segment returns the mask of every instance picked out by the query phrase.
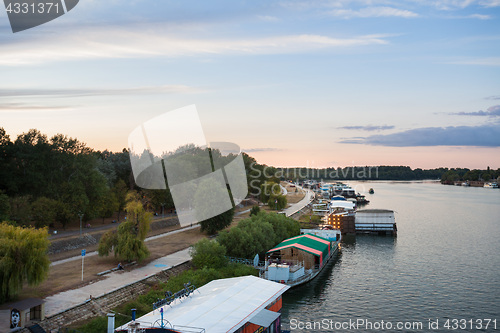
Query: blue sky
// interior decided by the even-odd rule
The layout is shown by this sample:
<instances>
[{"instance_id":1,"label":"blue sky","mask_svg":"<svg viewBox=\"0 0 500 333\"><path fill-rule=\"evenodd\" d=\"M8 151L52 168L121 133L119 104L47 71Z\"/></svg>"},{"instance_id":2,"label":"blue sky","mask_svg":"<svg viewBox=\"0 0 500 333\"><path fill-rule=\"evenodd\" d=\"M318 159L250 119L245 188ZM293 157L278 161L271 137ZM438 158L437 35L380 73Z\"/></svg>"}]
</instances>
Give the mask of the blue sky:
<instances>
[{"instance_id":1,"label":"blue sky","mask_svg":"<svg viewBox=\"0 0 500 333\"><path fill-rule=\"evenodd\" d=\"M15 34L11 31L5 11L0 10L0 124L13 138L33 127L49 135L63 133L81 140L96 149L120 150L127 146L127 136L136 126L162 113L196 103L208 141L227 141L236 143L262 163L283 166L407 165L426 168L441 167L500 168L500 0L466 1L348 1L104 1L82 0L71 12L47 24Z\"/></svg>"}]
</instances>

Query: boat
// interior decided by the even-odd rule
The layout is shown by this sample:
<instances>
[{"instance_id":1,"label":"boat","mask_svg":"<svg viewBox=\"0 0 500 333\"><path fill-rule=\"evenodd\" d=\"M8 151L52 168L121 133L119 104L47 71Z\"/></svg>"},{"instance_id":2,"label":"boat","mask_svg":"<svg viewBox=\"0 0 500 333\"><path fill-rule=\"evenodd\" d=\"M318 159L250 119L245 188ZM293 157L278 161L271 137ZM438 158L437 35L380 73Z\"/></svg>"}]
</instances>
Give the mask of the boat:
<instances>
[{"instance_id":1,"label":"boat","mask_svg":"<svg viewBox=\"0 0 500 333\"><path fill-rule=\"evenodd\" d=\"M374 189L372 188L369 189L369 194L374 194Z\"/></svg>"},{"instance_id":2,"label":"boat","mask_svg":"<svg viewBox=\"0 0 500 333\"><path fill-rule=\"evenodd\" d=\"M470 186L470 184L466 181L467 182L463 182L462 185L463 186Z\"/></svg>"},{"instance_id":3,"label":"boat","mask_svg":"<svg viewBox=\"0 0 500 333\"><path fill-rule=\"evenodd\" d=\"M265 269L260 273L260 277L272 281L281 283L293 287L304 284L313 279L330 263L334 262L340 250L341 232L337 229L332 230L310 229L301 229L302 234L298 236L284 240L266 253Z\"/></svg>"},{"instance_id":4,"label":"boat","mask_svg":"<svg viewBox=\"0 0 500 333\"><path fill-rule=\"evenodd\" d=\"M357 205L361 205L368 204L370 201L366 199L366 197L365 196L358 193L356 196L356 199Z\"/></svg>"},{"instance_id":5,"label":"boat","mask_svg":"<svg viewBox=\"0 0 500 333\"><path fill-rule=\"evenodd\" d=\"M490 183L485 183L484 186L486 188L499 188L498 185L498 183L494 182L488 182Z\"/></svg>"}]
</instances>

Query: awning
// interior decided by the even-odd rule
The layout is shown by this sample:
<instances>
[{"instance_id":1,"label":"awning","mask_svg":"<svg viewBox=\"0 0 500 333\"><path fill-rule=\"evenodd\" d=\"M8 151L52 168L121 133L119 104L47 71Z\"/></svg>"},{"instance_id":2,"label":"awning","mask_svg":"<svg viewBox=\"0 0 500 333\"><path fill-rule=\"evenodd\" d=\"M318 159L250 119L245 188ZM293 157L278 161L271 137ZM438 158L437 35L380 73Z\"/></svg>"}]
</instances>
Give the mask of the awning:
<instances>
[{"instance_id":1,"label":"awning","mask_svg":"<svg viewBox=\"0 0 500 333\"><path fill-rule=\"evenodd\" d=\"M249 320L249 322L263 327L268 327L280 316L280 312L274 312L269 310L263 309L263 310Z\"/></svg>"}]
</instances>

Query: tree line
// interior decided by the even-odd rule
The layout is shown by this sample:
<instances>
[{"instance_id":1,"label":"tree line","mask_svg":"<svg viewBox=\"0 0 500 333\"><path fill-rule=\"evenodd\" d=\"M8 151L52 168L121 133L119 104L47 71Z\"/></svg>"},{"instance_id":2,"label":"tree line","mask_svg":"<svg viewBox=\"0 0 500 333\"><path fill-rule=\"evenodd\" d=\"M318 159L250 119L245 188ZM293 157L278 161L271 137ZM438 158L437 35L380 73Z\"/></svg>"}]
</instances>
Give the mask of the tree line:
<instances>
[{"instance_id":1,"label":"tree line","mask_svg":"<svg viewBox=\"0 0 500 333\"><path fill-rule=\"evenodd\" d=\"M496 170L493 170L488 167L484 170L476 169L471 170L466 168L457 168L447 170L441 177L441 182L447 184L452 184L456 181L483 181L487 182L492 181L496 181L500 182L500 168Z\"/></svg>"}]
</instances>

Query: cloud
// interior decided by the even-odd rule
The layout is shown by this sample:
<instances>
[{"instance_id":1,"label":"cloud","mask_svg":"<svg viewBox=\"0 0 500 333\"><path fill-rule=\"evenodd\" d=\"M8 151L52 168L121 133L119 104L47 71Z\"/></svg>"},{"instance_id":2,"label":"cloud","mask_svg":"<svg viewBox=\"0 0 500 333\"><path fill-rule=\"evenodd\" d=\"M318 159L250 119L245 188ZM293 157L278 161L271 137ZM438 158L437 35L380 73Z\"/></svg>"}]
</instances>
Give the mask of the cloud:
<instances>
[{"instance_id":1,"label":"cloud","mask_svg":"<svg viewBox=\"0 0 500 333\"><path fill-rule=\"evenodd\" d=\"M274 16L264 15L261 15L257 16L257 18L262 21L271 22L276 22L281 20Z\"/></svg>"},{"instance_id":2,"label":"cloud","mask_svg":"<svg viewBox=\"0 0 500 333\"><path fill-rule=\"evenodd\" d=\"M488 116L493 117L500 116L500 105L490 106L486 111L481 110L476 112L465 112L449 113L452 115L471 116Z\"/></svg>"},{"instance_id":3,"label":"cloud","mask_svg":"<svg viewBox=\"0 0 500 333\"><path fill-rule=\"evenodd\" d=\"M66 106L50 106L36 105L32 105L21 103L0 103L0 112L19 112L42 111L57 111L68 110L72 109L72 107Z\"/></svg>"},{"instance_id":4,"label":"cloud","mask_svg":"<svg viewBox=\"0 0 500 333\"><path fill-rule=\"evenodd\" d=\"M500 95L495 95L497 96L489 96L484 99L493 100L500 100Z\"/></svg>"},{"instance_id":5,"label":"cloud","mask_svg":"<svg viewBox=\"0 0 500 333\"><path fill-rule=\"evenodd\" d=\"M97 89L99 88L88 89L84 88L80 89L25 89L27 88L19 89L4 89L0 88L0 98L5 97L70 97L83 96L81 97L96 96L123 95L156 94L175 93L189 93L202 92L203 90L197 88L181 85L166 85L164 86L142 87L115 89Z\"/></svg>"},{"instance_id":6,"label":"cloud","mask_svg":"<svg viewBox=\"0 0 500 333\"><path fill-rule=\"evenodd\" d=\"M484 20L492 19L492 16L491 15L477 14L472 14L465 17L468 18L473 18L477 19Z\"/></svg>"},{"instance_id":7,"label":"cloud","mask_svg":"<svg viewBox=\"0 0 500 333\"><path fill-rule=\"evenodd\" d=\"M340 143L373 145L376 146L401 147L430 146L471 146L500 147L500 123L494 125L443 127L437 127L419 128L392 134L384 135L374 135L364 138L356 139L354 138L341 140Z\"/></svg>"},{"instance_id":8,"label":"cloud","mask_svg":"<svg viewBox=\"0 0 500 333\"><path fill-rule=\"evenodd\" d=\"M388 130L392 129L396 126L390 125L384 125L378 126L368 125L366 126L350 126L338 127L338 129L355 130L373 131L377 131Z\"/></svg>"},{"instance_id":9,"label":"cloud","mask_svg":"<svg viewBox=\"0 0 500 333\"><path fill-rule=\"evenodd\" d=\"M285 149L277 148L250 148L248 149L242 149L243 152L247 153L264 152L269 152L282 151Z\"/></svg>"},{"instance_id":10,"label":"cloud","mask_svg":"<svg viewBox=\"0 0 500 333\"><path fill-rule=\"evenodd\" d=\"M346 9L337 9L330 11L330 14L334 16L348 19L353 17L358 18L383 17L398 17L409 18L418 17L418 14L408 10L404 10L391 7L383 7L370 7L362 8L358 10Z\"/></svg>"},{"instance_id":11,"label":"cloud","mask_svg":"<svg viewBox=\"0 0 500 333\"><path fill-rule=\"evenodd\" d=\"M84 33L73 32L62 35L58 34L48 34L44 37L38 36L32 39L28 35L23 39L18 40L14 43L0 43L0 65L9 66L15 66L53 62L79 60L130 58L175 57L216 55L225 54L282 54L312 52L322 49L343 48L371 45L382 45L390 43L386 40L388 35L357 36L349 38L337 38L316 34L284 35L271 37L226 39L204 39L186 38L171 35L160 28L128 27L130 28L106 28L89 30Z\"/></svg>"},{"instance_id":12,"label":"cloud","mask_svg":"<svg viewBox=\"0 0 500 333\"><path fill-rule=\"evenodd\" d=\"M500 0L483 0L485 1L480 1L480 4L485 7L489 8L494 7L499 7L500 5Z\"/></svg>"},{"instance_id":13,"label":"cloud","mask_svg":"<svg viewBox=\"0 0 500 333\"><path fill-rule=\"evenodd\" d=\"M446 62L447 64L466 65L470 65L491 66L500 66L500 57L486 57L484 58L473 58Z\"/></svg>"}]
</instances>

